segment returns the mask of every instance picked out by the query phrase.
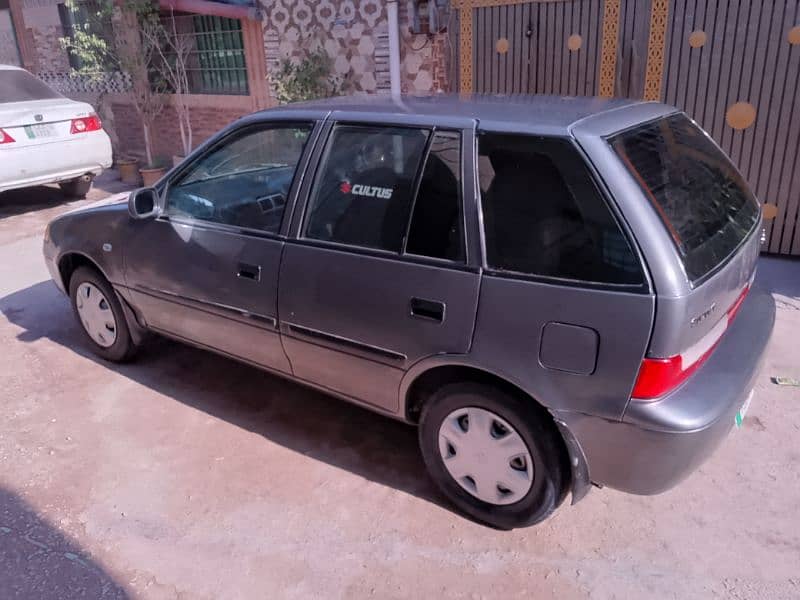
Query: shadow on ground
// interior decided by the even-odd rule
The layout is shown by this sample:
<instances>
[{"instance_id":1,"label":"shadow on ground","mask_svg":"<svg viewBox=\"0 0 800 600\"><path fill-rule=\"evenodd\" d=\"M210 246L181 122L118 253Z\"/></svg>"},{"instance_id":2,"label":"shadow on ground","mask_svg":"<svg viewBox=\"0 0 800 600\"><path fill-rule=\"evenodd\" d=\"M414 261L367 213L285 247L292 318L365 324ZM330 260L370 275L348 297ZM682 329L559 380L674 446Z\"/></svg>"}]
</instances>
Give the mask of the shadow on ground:
<instances>
[{"instance_id":1,"label":"shadow on ground","mask_svg":"<svg viewBox=\"0 0 800 600\"><path fill-rule=\"evenodd\" d=\"M757 282L771 293L794 299L800 299L800 257L784 257L771 256L760 258L757 274Z\"/></svg>"},{"instance_id":2,"label":"shadow on ground","mask_svg":"<svg viewBox=\"0 0 800 600\"><path fill-rule=\"evenodd\" d=\"M21 215L54 207L76 201L76 199L64 195L56 184L51 184L0 192L0 219ZM116 171L111 169L104 172L96 178L88 197L90 201L99 200L111 194L130 191L135 187L121 181Z\"/></svg>"},{"instance_id":3,"label":"shadow on ground","mask_svg":"<svg viewBox=\"0 0 800 600\"><path fill-rule=\"evenodd\" d=\"M53 187L45 186L39 186L17 190L13 190L0 193L0 219L10 217L54 207L68 202L73 199L66 197L57 186Z\"/></svg>"},{"instance_id":4,"label":"shadow on ground","mask_svg":"<svg viewBox=\"0 0 800 600\"><path fill-rule=\"evenodd\" d=\"M417 444L416 429L257 369L205 351L157 337L151 338L133 363L121 365L105 362L90 353L72 313L69 303L51 281L44 281L0 299L0 312L12 323L23 329L17 338L24 343L46 338L137 382L185 404L258 434L295 451L383 484L446 507L427 476Z\"/></svg>"},{"instance_id":5,"label":"shadow on ground","mask_svg":"<svg viewBox=\"0 0 800 600\"><path fill-rule=\"evenodd\" d=\"M123 588L82 550L53 527L40 518L26 503L10 491L0 488L0 599L36 599L40 600L72 598L122 599L129 597Z\"/></svg>"}]
</instances>

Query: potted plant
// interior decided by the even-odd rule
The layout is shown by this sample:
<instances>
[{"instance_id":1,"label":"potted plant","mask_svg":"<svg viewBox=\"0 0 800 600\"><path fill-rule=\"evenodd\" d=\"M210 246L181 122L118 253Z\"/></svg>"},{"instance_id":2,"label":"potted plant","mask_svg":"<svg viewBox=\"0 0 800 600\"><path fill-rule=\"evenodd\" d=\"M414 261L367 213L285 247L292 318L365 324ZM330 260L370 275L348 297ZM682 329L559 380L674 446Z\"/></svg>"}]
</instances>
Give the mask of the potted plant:
<instances>
[{"instance_id":1,"label":"potted plant","mask_svg":"<svg viewBox=\"0 0 800 600\"><path fill-rule=\"evenodd\" d=\"M117 159L115 162L121 181L128 184L134 185L138 185L139 181L138 160L134 157L123 157Z\"/></svg>"},{"instance_id":2,"label":"potted plant","mask_svg":"<svg viewBox=\"0 0 800 600\"><path fill-rule=\"evenodd\" d=\"M281 61L275 74L269 77L278 103L283 104L335 96L341 94L346 83L345 79L332 74L332 60L320 42L310 36L300 44L305 51L305 55L298 59L286 58Z\"/></svg>"},{"instance_id":3,"label":"potted plant","mask_svg":"<svg viewBox=\"0 0 800 600\"><path fill-rule=\"evenodd\" d=\"M142 183L145 187L151 187L166 173L167 168L162 160L156 160L155 162L150 163L139 169L139 174L141 175Z\"/></svg>"}]
</instances>

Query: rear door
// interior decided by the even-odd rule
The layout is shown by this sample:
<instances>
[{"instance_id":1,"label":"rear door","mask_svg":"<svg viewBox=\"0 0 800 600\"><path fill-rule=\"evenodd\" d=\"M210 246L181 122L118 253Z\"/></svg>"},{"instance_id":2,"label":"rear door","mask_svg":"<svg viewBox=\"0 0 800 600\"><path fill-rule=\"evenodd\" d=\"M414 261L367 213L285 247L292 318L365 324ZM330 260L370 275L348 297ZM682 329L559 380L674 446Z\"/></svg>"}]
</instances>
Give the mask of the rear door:
<instances>
[{"instance_id":1,"label":"rear door","mask_svg":"<svg viewBox=\"0 0 800 600\"><path fill-rule=\"evenodd\" d=\"M472 130L339 122L333 125L320 161L305 210L295 215L296 238L287 242L281 267L279 301L283 342L295 376L390 412L397 411L399 385L404 372L419 359L439 353L467 353L471 344L479 287L479 272L467 256L464 211L464 136L472 136Z\"/></svg>"}]
</instances>

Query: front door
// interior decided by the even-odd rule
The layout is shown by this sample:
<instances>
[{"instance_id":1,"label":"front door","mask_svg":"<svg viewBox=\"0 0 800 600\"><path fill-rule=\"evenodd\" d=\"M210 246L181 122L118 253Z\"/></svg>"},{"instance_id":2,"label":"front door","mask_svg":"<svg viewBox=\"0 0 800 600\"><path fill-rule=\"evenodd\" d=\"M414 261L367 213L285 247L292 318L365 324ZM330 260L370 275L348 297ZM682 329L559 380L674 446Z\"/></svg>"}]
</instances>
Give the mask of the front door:
<instances>
[{"instance_id":1,"label":"front door","mask_svg":"<svg viewBox=\"0 0 800 600\"><path fill-rule=\"evenodd\" d=\"M284 241L280 234L285 206L294 191L294 176L313 128L313 123L272 123L251 126L235 131L176 175L164 191L162 214L157 219L136 222L125 255L125 278L133 304L143 315L148 327L278 371L291 372L281 345L277 324L277 281Z\"/></svg>"},{"instance_id":2,"label":"front door","mask_svg":"<svg viewBox=\"0 0 800 600\"><path fill-rule=\"evenodd\" d=\"M281 267L279 301L284 345L295 376L389 411L397 410L399 383L407 368L424 357L442 353L466 353L470 347L477 304L480 274L466 262L464 212L462 206L462 132L424 128L337 124L332 128L299 228L298 239L287 242Z\"/></svg>"}]
</instances>

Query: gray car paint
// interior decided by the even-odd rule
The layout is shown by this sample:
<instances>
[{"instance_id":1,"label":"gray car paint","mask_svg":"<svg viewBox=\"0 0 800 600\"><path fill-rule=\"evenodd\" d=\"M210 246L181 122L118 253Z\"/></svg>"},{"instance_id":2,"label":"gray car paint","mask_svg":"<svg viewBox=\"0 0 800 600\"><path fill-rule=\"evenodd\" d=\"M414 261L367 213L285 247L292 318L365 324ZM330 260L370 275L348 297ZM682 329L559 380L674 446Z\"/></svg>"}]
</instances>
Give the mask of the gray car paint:
<instances>
[{"instance_id":1,"label":"gray car paint","mask_svg":"<svg viewBox=\"0 0 800 600\"><path fill-rule=\"evenodd\" d=\"M630 393L644 353L660 356L678 351L705 330L689 328L683 319L715 297L723 305L751 278L758 249L755 232L728 262L694 290L686 280L672 242L641 190L604 140L607 135L676 110L669 106L631 101L549 97L499 98L438 97L423 99L338 99L265 111L241 119L204 144L157 185L160 192L187 165L241 126L275 120L308 120L325 122L314 131L319 138L302 161L279 235L270 240L247 231L222 231L214 225L160 223L206 240L205 249L215 255L211 269L187 278L181 264L196 259L192 247L164 261L161 257L176 249L158 236L142 235L158 221L132 221L124 204L89 209L58 218L51 223L44 253L54 278L64 290L58 266L65 255L78 252L105 274L142 323L166 323L173 335L288 376L403 420L408 418L406 401L413 382L431 368L446 365L468 366L503 378L545 405L556 418L573 460L573 501L585 494L589 480L638 493L655 493L668 487L692 470L727 431L756 370L775 318L771 301L754 292L743 306L737 323L709 361L689 381L666 398L652 403L629 403ZM464 137L463 186L468 259L463 268L383 256L379 253L314 244L298 239L303 207L326 132L333 120L462 129ZM511 277L486 271L475 163L474 128L574 138L611 201L611 206L642 258L648 285L638 292L603 289L526 277ZM542 333L552 323L583 327L598 334L592 374L549 368L541 364ZM262 274L263 289L251 296L246 287L221 299L200 280L234 278L232 256L271 256ZM409 296L416 293L447 302L446 324L416 323L406 309ZM393 284L365 296L366 283L382 275L391 262ZM335 263L348 274L337 281L322 265ZM164 294L156 302L143 299L142 286ZM578 364L590 364L589 345L581 348ZM279 338L289 358L288 369L274 342ZM747 349L733 342L747 338L759 341ZM117 252L102 252L104 241L112 242ZM168 324L195 313L194 322ZM568 358L556 337L555 354ZM729 384L721 386L719 377L733 375Z\"/></svg>"}]
</instances>

